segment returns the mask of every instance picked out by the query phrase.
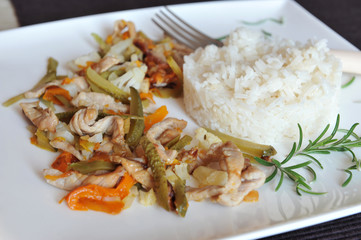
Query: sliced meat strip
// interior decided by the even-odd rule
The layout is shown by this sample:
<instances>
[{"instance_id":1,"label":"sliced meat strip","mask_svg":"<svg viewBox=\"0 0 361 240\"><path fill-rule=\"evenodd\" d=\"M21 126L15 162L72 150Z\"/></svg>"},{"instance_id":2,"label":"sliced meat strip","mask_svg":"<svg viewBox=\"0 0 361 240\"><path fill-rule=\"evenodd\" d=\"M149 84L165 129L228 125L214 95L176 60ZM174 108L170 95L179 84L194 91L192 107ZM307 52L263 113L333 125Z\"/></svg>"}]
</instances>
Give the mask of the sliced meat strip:
<instances>
[{"instance_id":1,"label":"sliced meat strip","mask_svg":"<svg viewBox=\"0 0 361 240\"><path fill-rule=\"evenodd\" d=\"M20 105L24 113L29 120L40 130L54 132L56 131L56 127L59 122L59 121L55 114L50 108L44 109L39 106L39 102L37 101L38 102L26 103L20 103Z\"/></svg>"},{"instance_id":2,"label":"sliced meat strip","mask_svg":"<svg viewBox=\"0 0 361 240\"><path fill-rule=\"evenodd\" d=\"M118 183L120 179L124 174L124 168L121 166L119 166L112 172L99 175L91 175L86 178L82 183L81 185L85 185L92 184L98 185L103 187L112 188Z\"/></svg>"},{"instance_id":3,"label":"sliced meat strip","mask_svg":"<svg viewBox=\"0 0 361 240\"><path fill-rule=\"evenodd\" d=\"M99 61L99 62L93 65L93 68L96 72L101 73L108 70L108 69L121 62L119 59L111 56L107 56L103 58Z\"/></svg>"},{"instance_id":4,"label":"sliced meat strip","mask_svg":"<svg viewBox=\"0 0 361 240\"><path fill-rule=\"evenodd\" d=\"M121 158L121 162L126 171L138 182L141 183L144 188L149 189L153 188L153 178L149 171L146 171L148 170L144 168L144 165L139 162L134 161L126 159L127 158Z\"/></svg>"},{"instance_id":5,"label":"sliced meat strip","mask_svg":"<svg viewBox=\"0 0 361 240\"><path fill-rule=\"evenodd\" d=\"M93 106L98 110L111 110L117 113L119 112L124 113L128 111L129 107L126 105L115 101L114 98L106 94L94 92L80 92L71 102L74 106L79 107L88 107Z\"/></svg>"},{"instance_id":6,"label":"sliced meat strip","mask_svg":"<svg viewBox=\"0 0 361 240\"><path fill-rule=\"evenodd\" d=\"M85 160L80 152L71 144L64 139L62 138L54 138L53 140L49 142L51 146L52 146L55 148L60 149L64 151L68 152L74 155L77 159L81 161Z\"/></svg>"},{"instance_id":7,"label":"sliced meat strip","mask_svg":"<svg viewBox=\"0 0 361 240\"><path fill-rule=\"evenodd\" d=\"M155 146L159 156L160 156L163 162L168 163L172 163L177 154L177 151L173 150L165 150L165 149L161 143L160 138L162 134L169 130L175 130L180 132L182 130L186 127L187 123L186 121L177 119L175 118L167 118L162 121L153 125L147 132L146 135L150 142L151 142L156 145Z\"/></svg>"},{"instance_id":8,"label":"sliced meat strip","mask_svg":"<svg viewBox=\"0 0 361 240\"><path fill-rule=\"evenodd\" d=\"M75 92L75 93L88 90L89 86L87 82L84 77L76 77L71 80L71 82L67 84L63 84L63 80L55 80L50 82L35 89L25 92L24 96L29 99L32 98L39 98L45 91L48 87L55 86L64 87L62 88L67 89L69 88L74 89L70 92ZM67 86L69 85L73 85L71 87ZM74 93L72 94L73 97Z\"/></svg>"}]
</instances>

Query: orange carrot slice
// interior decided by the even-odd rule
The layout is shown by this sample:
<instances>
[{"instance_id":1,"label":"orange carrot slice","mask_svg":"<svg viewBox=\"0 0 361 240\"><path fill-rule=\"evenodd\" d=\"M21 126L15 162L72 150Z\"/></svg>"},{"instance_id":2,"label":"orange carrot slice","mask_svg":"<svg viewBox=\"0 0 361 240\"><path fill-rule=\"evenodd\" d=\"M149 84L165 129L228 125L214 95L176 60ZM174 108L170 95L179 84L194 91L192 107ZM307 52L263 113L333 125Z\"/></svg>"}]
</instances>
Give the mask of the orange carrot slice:
<instances>
[{"instance_id":1,"label":"orange carrot slice","mask_svg":"<svg viewBox=\"0 0 361 240\"><path fill-rule=\"evenodd\" d=\"M68 194L65 198L70 209L75 210L87 211L88 210L100 211L105 212L111 214L116 214L120 213L124 206L123 200L129 193L130 188L137 182L127 173L125 173L120 182L116 188L107 188L103 187L93 184L88 185L77 188Z\"/></svg>"},{"instance_id":2,"label":"orange carrot slice","mask_svg":"<svg viewBox=\"0 0 361 240\"><path fill-rule=\"evenodd\" d=\"M154 113L144 117L145 127L144 131L150 130L149 129L150 127L156 123L160 122L161 121L166 117L168 113L167 108L165 105L163 105L154 112Z\"/></svg>"},{"instance_id":3,"label":"orange carrot slice","mask_svg":"<svg viewBox=\"0 0 361 240\"><path fill-rule=\"evenodd\" d=\"M52 86L48 88L47 88L43 96L43 99L53 102L54 104L63 105L63 103L56 98L56 95L59 95L65 97L69 102L72 98L67 90L56 86Z\"/></svg>"}]
</instances>

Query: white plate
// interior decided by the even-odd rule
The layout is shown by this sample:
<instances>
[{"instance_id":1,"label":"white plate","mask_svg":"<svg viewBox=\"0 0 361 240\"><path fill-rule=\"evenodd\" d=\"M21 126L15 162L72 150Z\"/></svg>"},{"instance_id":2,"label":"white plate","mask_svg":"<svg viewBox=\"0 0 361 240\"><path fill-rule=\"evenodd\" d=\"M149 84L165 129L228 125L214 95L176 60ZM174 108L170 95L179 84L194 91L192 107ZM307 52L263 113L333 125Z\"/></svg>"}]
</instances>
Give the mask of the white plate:
<instances>
[{"instance_id":1,"label":"white plate","mask_svg":"<svg viewBox=\"0 0 361 240\"><path fill-rule=\"evenodd\" d=\"M244 203L237 207L230 208L207 202L199 203L191 202L186 218L181 218L158 207L143 207L136 203L130 208L115 216L97 212L81 212L69 210L65 203L58 203L65 193L45 183L41 175L42 169L48 167L56 156L31 145L29 141L30 133L26 130L27 122L18 105L8 108L0 107L1 118L0 201L0 235L1 239L128 239L184 239L235 238L258 238L307 226L359 212L361 208L361 191L358 184L361 180L361 173L355 173L353 181L345 189L340 186L345 179L345 174L337 169L350 165L345 154L332 155L329 159L324 159L325 170L319 172L319 180L313 186L315 191L328 191L327 195L319 196L306 195L299 197L293 190L292 185L286 182L279 192L274 192L276 181L265 185L259 190L260 198L258 203ZM60 62L60 70L64 71L65 62L94 50L97 47L90 34L94 32L106 37L112 30L113 22L119 18L134 21L137 28L142 30L152 38L159 38L162 32L152 24L150 19L159 8L150 8L104 14L48 23L1 32L0 57L1 79L0 98L1 102L14 95L30 88L45 73L47 57L52 56ZM222 36L241 25L241 20L254 21L269 17L283 17L286 22L282 25L268 22L258 27L269 32L300 41L315 37L328 39L330 48L347 49L356 49L352 45L315 18L293 1L239 1L231 2L218 2L200 3L172 6L173 10L192 24L214 37ZM342 91L341 114L341 127L348 128L360 119L361 105L355 101L361 100L357 90L361 88L360 78L354 84ZM167 102L171 116L189 119L184 112L182 101L171 100ZM195 128L194 122L190 120L189 132ZM345 81L351 76L345 75Z\"/></svg>"}]
</instances>

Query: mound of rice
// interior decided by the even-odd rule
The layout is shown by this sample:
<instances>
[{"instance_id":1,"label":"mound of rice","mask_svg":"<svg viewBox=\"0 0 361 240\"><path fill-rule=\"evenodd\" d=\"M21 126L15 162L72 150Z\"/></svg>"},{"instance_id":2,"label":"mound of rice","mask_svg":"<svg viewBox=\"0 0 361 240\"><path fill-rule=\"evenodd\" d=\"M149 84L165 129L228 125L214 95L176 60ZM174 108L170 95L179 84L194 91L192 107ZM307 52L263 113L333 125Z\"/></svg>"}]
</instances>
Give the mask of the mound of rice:
<instances>
[{"instance_id":1,"label":"mound of rice","mask_svg":"<svg viewBox=\"0 0 361 240\"><path fill-rule=\"evenodd\" d=\"M285 39L267 38L261 32L244 28L240 28L230 34L223 47L219 48L213 45L198 50L185 58L184 71L184 100L186 111L201 126L207 127L238 137L261 143L272 144L298 139L298 130L297 123L301 124L306 138L313 137L321 132L328 122L334 124L338 111L340 86L342 73L340 61L330 54L326 40L316 41L309 41L304 44Z\"/></svg>"}]
</instances>

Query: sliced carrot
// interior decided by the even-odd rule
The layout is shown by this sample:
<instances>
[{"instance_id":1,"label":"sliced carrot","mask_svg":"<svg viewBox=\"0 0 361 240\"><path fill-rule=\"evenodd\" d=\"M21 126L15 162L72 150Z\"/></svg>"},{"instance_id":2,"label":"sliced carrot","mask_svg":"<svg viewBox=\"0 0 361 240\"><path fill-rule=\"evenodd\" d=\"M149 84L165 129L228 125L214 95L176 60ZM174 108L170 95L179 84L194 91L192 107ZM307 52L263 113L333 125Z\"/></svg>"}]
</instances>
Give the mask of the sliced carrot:
<instances>
[{"instance_id":1,"label":"sliced carrot","mask_svg":"<svg viewBox=\"0 0 361 240\"><path fill-rule=\"evenodd\" d=\"M254 190L250 191L244 198L243 201L248 202L257 202L259 198L259 194L258 191Z\"/></svg>"},{"instance_id":2,"label":"sliced carrot","mask_svg":"<svg viewBox=\"0 0 361 240\"><path fill-rule=\"evenodd\" d=\"M108 45L112 45L113 41L113 36L112 35L108 35L105 41Z\"/></svg>"},{"instance_id":3,"label":"sliced carrot","mask_svg":"<svg viewBox=\"0 0 361 240\"><path fill-rule=\"evenodd\" d=\"M62 96L69 101L72 99L72 98L67 90L56 86L52 86L47 88L43 96L43 99L49 101L53 102L54 104L63 105L63 103L56 98L56 95L58 95Z\"/></svg>"},{"instance_id":4,"label":"sliced carrot","mask_svg":"<svg viewBox=\"0 0 361 240\"><path fill-rule=\"evenodd\" d=\"M151 102L155 104L154 97L153 99L153 94L150 92L147 93L141 92L140 95L141 100L149 99Z\"/></svg>"},{"instance_id":5,"label":"sliced carrot","mask_svg":"<svg viewBox=\"0 0 361 240\"><path fill-rule=\"evenodd\" d=\"M62 85L66 85L71 83L75 80L72 78L65 77L67 78L64 78L61 84Z\"/></svg>"},{"instance_id":6,"label":"sliced carrot","mask_svg":"<svg viewBox=\"0 0 361 240\"><path fill-rule=\"evenodd\" d=\"M116 188L108 188L102 187L98 185L92 184L80 187L77 188L68 194L65 198L70 209L75 210L81 210L83 211L92 210L105 212L111 214L118 214L124 208L124 204L121 200L125 198L129 193L130 188L137 182L126 172L122 178L120 182Z\"/></svg>"},{"instance_id":7,"label":"sliced carrot","mask_svg":"<svg viewBox=\"0 0 361 240\"><path fill-rule=\"evenodd\" d=\"M51 167L60 171L64 173L65 172L68 170L68 165L74 162L78 161L76 157L70 153L65 151L63 151L56 159L52 164Z\"/></svg>"},{"instance_id":8,"label":"sliced carrot","mask_svg":"<svg viewBox=\"0 0 361 240\"><path fill-rule=\"evenodd\" d=\"M104 152L96 151L93 155L88 161L90 162L95 161L106 161L110 162L111 160L110 161L110 156L109 154Z\"/></svg>"},{"instance_id":9,"label":"sliced carrot","mask_svg":"<svg viewBox=\"0 0 361 240\"><path fill-rule=\"evenodd\" d=\"M144 117L145 128L144 131L150 130L149 129L150 127L156 123L160 122L161 121L166 117L168 113L167 108L164 104L163 106L159 107L154 113Z\"/></svg>"},{"instance_id":10,"label":"sliced carrot","mask_svg":"<svg viewBox=\"0 0 361 240\"><path fill-rule=\"evenodd\" d=\"M69 176L72 172L73 171L70 171L63 173L59 175L45 175L44 178L51 181L55 181L61 178L64 178Z\"/></svg>"}]
</instances>

